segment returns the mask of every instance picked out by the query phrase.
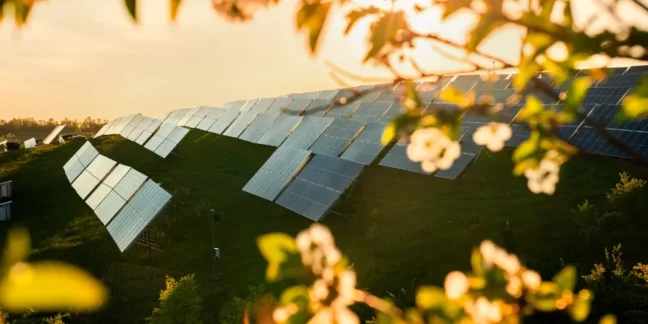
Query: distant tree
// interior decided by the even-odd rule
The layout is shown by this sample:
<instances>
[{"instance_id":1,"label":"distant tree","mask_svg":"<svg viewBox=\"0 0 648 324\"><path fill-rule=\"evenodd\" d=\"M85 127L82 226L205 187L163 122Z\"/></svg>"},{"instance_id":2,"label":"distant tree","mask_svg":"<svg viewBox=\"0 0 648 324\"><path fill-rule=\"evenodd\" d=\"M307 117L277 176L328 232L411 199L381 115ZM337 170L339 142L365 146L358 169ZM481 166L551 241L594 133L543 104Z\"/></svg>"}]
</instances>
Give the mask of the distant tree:
<instances>
[{"instance_id":1,"label":"distant tree","mask_svg":"<svg viewBox=\"0 0 648 324\"><path fill-rule=\"evenodd\" d=\"M179 281L167 276L166 283L166 289L160 292L160 307L153 310L153 315L148 319L150 324L200 324L204 322L201 316L202 309L200 297L198 296L197 287L193 274L182 277Z\"/></svg>"}]
</instances>

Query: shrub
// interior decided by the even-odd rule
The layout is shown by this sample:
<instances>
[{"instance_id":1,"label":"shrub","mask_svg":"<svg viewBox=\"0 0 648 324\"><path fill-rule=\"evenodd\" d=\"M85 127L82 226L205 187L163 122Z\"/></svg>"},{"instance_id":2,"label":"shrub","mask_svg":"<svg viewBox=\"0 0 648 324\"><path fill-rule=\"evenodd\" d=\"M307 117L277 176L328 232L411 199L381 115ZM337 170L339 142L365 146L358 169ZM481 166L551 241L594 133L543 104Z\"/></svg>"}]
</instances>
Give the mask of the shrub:
<instances>
[{"instance_id":1,"label":"shrub","mask_svg":"<svg viewBox=\"0 0 648 324\"><path fill-rule=\"evenodd\" d=\"M160 292L160 307L153 310L153 315L149 319L149 323L154 324L200 324L204 322L201 316L202 309L200 297L198 296L197 287L193 274L182 277L179 281L167 276L166 283L166 289Z\"/></svg>"}]
</instances>

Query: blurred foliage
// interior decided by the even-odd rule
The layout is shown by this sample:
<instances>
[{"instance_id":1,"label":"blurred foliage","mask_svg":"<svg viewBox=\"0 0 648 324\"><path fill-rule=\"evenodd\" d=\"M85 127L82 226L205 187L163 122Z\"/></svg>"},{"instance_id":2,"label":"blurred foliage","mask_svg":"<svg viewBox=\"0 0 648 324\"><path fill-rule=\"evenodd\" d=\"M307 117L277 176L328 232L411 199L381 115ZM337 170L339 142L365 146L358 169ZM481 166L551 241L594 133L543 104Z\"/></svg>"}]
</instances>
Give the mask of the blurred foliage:
<instances>
[{"instance_id":1,"label":"blurred foliage","mask_svg":"<svg viewBox=\"0 0 648 324\"><path fill-rule=\"evenodd\" d=\"M28 233L21 229L15 229L9 232L0 268L0 308L13 313L29 311L52 311L73 309L78 312L92 311L104 305L107 298L107 293L104 287L99 281L83 270L67 264L49 261L41 261L33 263L26 262L31 249L31 243Z\"/></svg>"},{"instance_id":2,"label":"blurred foliage","mask_svg":"<svg viewBox=\"0 0 648 324\"><path fill-rule=\"evenodd\" d=\"M249 286L249 295L242 297L235 297L226 305L221 309L219 317L219 322L225 324L238 324L243 322L244 318L250 323L267 323L270 316L271 319L271 313L277 302L272 295L266 292L265 287L261 285L262 286Z\"/></svg>"},{"instance_id":3,"label":"blurred foliage","mask_svg":"<svg viewBox=\"0 0 648 324\"><path fill-rule=\"evenodd\" d=\"M203 323L201 300L198 294L198 288L193 275L188 275L183 277L178 281L171 277L166 277L166 289L160 292L160 307L153 310L153 314L149 319L149 323L154 324L198 324Z\"/></svg>"}]
</instances>

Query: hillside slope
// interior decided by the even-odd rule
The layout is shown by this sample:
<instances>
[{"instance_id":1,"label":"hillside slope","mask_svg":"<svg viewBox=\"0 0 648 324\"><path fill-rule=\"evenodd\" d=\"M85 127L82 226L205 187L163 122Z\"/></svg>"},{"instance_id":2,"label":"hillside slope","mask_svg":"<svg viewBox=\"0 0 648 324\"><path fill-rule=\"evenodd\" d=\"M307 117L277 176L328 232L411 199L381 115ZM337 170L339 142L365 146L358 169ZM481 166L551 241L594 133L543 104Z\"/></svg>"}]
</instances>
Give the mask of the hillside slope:
<instances>
[{"instance_id":1,"label":"hillside slope","mask_svg":"<svg viewBox=\"0 0 648 324\"><path fill-rule=\"evenodd\" d=\"M24 225L30 230L35 249L32 259L60 259L82 266L105 280L112 292L111 304L103 310L80 321L110 323L142 323L155 305L166 274L179 275L195 272L205 301L205 317L216 322L218 311L231 297L246 294L248 286L264 283L265 264L256 247L255 238L260 234L278 231L295 234L309 225L310 221L275 204L240 190L275 149L192 129L176 150L177 154L164 159L130 141L114 136L91 140L100 153L140 171L162 185L173 197L165 213L153 222L150 233L164 251L148 254L145 248L136 245L122 255L101 223L66 181L62 166L83 143L74 142L58 147L49 147L0 155L0 180L14 180L13 225ZM618 180L618 172L628 170L635 176L648 176L647 170L633 167L631 161L606 159L604 164L577 158L564 168L556 195L549 197L529 194L524 179L513 177L509 151L496 154L483 153L459 179L452 181L374 165L364 169L357 181L323 222L331 228L341 249L348 255L359 274L359 286L382 296L406 289L405 303L413 297L411 287L423 284L441 284L447 271L469 268L469 250L486 237L518 254L523 262L548 277L561 268L560 259L580 263L581 272L603 257L603 246L622 242L626 259L648 261L648 255L641 253L640 229L630 228L622 232L610 232L603 241L584 247L570 218L570 210L587 198L596 204ZM217 245L221 248L222 257L217 266L218 279L213 288L211 279L210 222L207 211L213 208L223 216L215 228ZM8 225L0 222L0 236L4 238Z\"/></svg>"}]
</instances>

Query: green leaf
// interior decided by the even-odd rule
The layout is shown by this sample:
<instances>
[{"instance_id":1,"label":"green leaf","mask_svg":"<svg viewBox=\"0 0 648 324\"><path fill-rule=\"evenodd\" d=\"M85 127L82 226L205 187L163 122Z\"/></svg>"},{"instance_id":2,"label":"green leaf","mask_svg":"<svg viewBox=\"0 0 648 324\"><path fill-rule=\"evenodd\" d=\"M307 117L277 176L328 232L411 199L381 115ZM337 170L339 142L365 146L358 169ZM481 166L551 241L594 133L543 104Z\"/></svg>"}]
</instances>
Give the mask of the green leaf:
<instances>
[{"instance_id":1,"label":"green leaf","mask_svg":"<svg viewBox=\"0 0 648 324\"><path fill-rule=\"evenodd\" d=\"M384 47L391 41L395 40L399 30L403 30L407 28L407 25L405 19L405 15L401 10L396 12L388 12L371 26L371 33L370 40L371 46L363 61L365 62L379 54Z\"/></svg>"},{"instance_id":2,"label":"green leaf","mask_svg":"<svg viewBox=\"0 0 648 324\"><path fill-rule=\"evenodd\" d=\"M573 116L577 115L580 106L592 82L590 77L579 77L574 80L571 84L567 92L567 96L565 102L565 106L563 111Z\"/></svg>"},{"instance_id":3,"label":"green leaf","mask_svg":"<svg viewBox=\"0 0 648 324\"><path fill-rule=\"evenodd\" d=\"M348 22L344 34L347 35L351 30L356 23L361 19L369 15L377 14L381 12L381 10L375 7L371 6L371 7L354 10L348 13L347 16Z\"/></svg>"},{"instance_id":4,"label":"green leaf","mask_svg":"<svg viewBox=\"0 0 648 324\"><path fill-rule=\"evenodd\" d=\"M544 112L544 109L541 101L536 97L530 94L527 98L524 108L522 108L517 117L517 120L524 121L530 121L531 122L533 118Z\"/></svg>"},{"instance_id":5,"label":"green leaf","mask_svg":"<svg viewBox=\"0 0 648 324\"><path fill-rule=\"evenodd\" d=\"M516 89L520 90L524 89L531 78L535 76L540 70L540 66L535 61L536 57L540 54L545 52L554 42L554 39L548 34L536 32L529 32L526 36L523 42L524 46L531 48L530 53L522 56L519 68L519 73L514 76L513 85Z\"/></svg>"},{"instance_id":6,"label":"green leaf","mask_svg":"<svg viewBox=\"0 0 648 324\"><path fill-rule=\"evenodd\" d=\"M527 301L533 305L537 309L544 312L550 312L556 310L556 303L560 296L560 288L557 284L550 282L542 282L535 293L527 298Z\"/></svg>"},{"instance_id":7,"label":"green leaf","mask_svg":"<svg viewBox=\"0 0 648 324\"><path fill-rule=\"evenodd\" d=\"M425 310L432 309L439 309L444 307L448 300L443 289L437 287L429 286L423 286L419 288L416 297L416 305L420 308Z\"/></svg>"},{"instance_id":8,"label":"green leaf","mask_svg":"<svg viewBox=\"0 0 648 324\"><path fill-rule=\"evenodd\" d=\"M310 315L308 311L309 297L309 287L301 285L290 287L283 291L280 298L280 304L283 305L293 304L297 305L299 310L296 314L292 315L286 323L295 324L308 322Z\"/></svg>"},{"instance_id":9,"label":"green leaf","mask_svg":"<svg viewBox=\"0 0 648 324\"><path fill-rule=\"evenodd\" d=\"M383 133L381 136L381 144L384 146L388 145L394 138L396 136L397 132L397 127L396 123L392 121L387 125L383 131Z\"/></svg>"},{"instance_id":10,"label":"green leaf","mask_svg":"<svg viewBox=\"0 0 648 324\"><path fill-rule=\"evenodd\" d=\"M321 3L320 1L312 2L312 3L304 1L296 16L297 30L307 29L309 35L308 40L309 48L313 54L317 52L317 47L323 27L328 17L329 11L332 3L330 2Z\"/></svg>"},{"instance_id":11,"label":"green leaf","mask_svg":"<svg viewBox=\"0 0 648 324\"><path fill-rule=\"evenodd\" d=\"M473 272L476 276L482 276L483 274L483 259L479 249L476 248L472 250L471 259L471 264Z\"/></svg>"},{"instance_id":12,"label":"green leaf","mask_svg":"<svg viewBox=\"0 0 648 324\"><path fill-rule=\"evenodd\" d=\"M639 118L644 117L648 112L648 75L645 75L642 79L638 86L629 94L624 98L622 104L622 108L616 117L618 121L622 121L630 119Z\"/></svg>"},{"instance_id":13,"label":"green leaf","mask_svg":"<svg viewBox=\"0 0 648 324\"><path fill-rule=\"evenodd\" d=\"M554 282L562 289L571 291L575 288L577 276L576 269L574 266L569 265L564 268L557 274L556 274L552 280Z\"/></svg>"},{"instance_id":14,"label":"green leaf","mask_svg":"<svg viewBox=\"0 0 648 324\"><path fill-rule=\"evenodd\" d=\"M137 23L138 22L137 7L137 0L124 0L129 14L133 20L133 21Z\"/></svg>"},{"instance_id":15,"label":"green leaf","mask_svg":"<svg viewBox=\"0 0 648 324\"><path fill-rule=\"evenodd\" d=\"M472 2L472 0L450 0L445 2L445 4L442 18L445 20L448 17L459 10L463 8L470 8L470 6Z\"/></svg>"},{"instance_id":16,"label":"green leaf","mask_svg":"<svg viewBox=\"0 0 648 324\"><path fill-rule=\"evenodd\" d=\"M585 301L578 299L569 307L569 313L574 321L581 322L585 320L589 316L591 309L591 304L589 301Z\"/></svg>"},{"instance_id":17,"label":"green leaf","mask_svg":"<svg viewBox=\"0 0 648 324\"><path fill-rule=\"evenodd\" d=\"M484 40L494 31L500 27L506 24L506 21L499 19L492 15L485 15L480 17L480 19L476 27L472 31L466 44L466 48L471 51L474 51L478 47L480 43Z\"/></svg>"},{"instance_id":18,"label":"green leaf","mask_svg":"<svg viewBox=\"0 0 648 324\"><path fill-rule=\"evenodd\" d=\"M257 244L263 256L268 262L268 267L266 271L266 278L270 281L278 280L285 277L297 277L304 274L304 269L301 262L301 256L295 241L292 237L282 233L272 233L261 236L257 240Z\"/></svg>"},{"instance_id":19,"label":"green leaf","mask_svg":"<svg viewBox=\"0 0 648 324\"><path fill-rule=\"evenodd\" d=\"M457 89L452 86L448 85L443 89L439 95L439 99L451 103L455 104L461 107L464 107L470 104L466 98L466 95Z\"/></svg>"},{"instance_id":20,"label":"green leaf","mask_svg":"<svg viewBox=\"0 0 648 324\"><path fill-rule=\"evenodd\" d=\"M182 2L182 0L170 0L170 18L172 22L176 21L179 8Z\"/></svg>"},{"instance_id":21,"label":"green leaf","mask_svg":"<svg viewBox=\"0 0 648 324\"><path fill-rule=\"evenodd\" d=\"M551 18L551 14L552 14L555 2L555 0L544 0L543 3L540 15L541 18L548 20Z\"/></svg>"}]
</instances>

